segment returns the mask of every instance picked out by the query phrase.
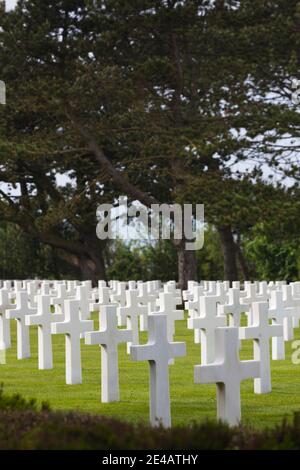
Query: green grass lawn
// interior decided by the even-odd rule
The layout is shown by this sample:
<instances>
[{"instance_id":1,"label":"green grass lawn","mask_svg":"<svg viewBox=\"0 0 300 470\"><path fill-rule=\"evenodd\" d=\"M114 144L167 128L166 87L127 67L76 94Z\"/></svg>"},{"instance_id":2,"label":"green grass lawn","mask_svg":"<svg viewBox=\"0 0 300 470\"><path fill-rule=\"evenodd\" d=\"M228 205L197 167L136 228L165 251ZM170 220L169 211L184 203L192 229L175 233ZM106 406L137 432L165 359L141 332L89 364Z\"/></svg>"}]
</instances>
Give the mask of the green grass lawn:
<instances>
[{"instance_id":1,"label":"green grass lawn","mask_svg":"<svg viewBox=\"0 0 300 470\"><path fill-rule=\"evenodd\" d=\"M119 349L119 365L121 402L102 405L100 398L100 351L98 346L87 346L82 342L83 385L65 385L65 358L64 335L53 335L54 369L50 371L38 371L37 366L37 329L31 326L31 359L16 360L16 324L12 321L12 333L13 341L12 348L7 351L5 365L0 365L0 382L3 382L5 393L20 393L27 398L35 397L39 402L48 401L53 409L75 410L113 416L130 421L148 421L149 408L148 385L149 368L147 362L132 362L122 343ZM288 343L286 349L286 361L271 361L273 393L256 396L253 392L253 380L243 381L241 390L243 423L259 427L272 426L282 421L284 415L291 419L293 412L300 411L300 365L293 365L291 361L292 344ZM194 385L193 380L193 366L200 363L200 345L193 344L193 333L186 329L186 321L178 321L176 340L187 342L187 356L176 360L175 365L170 366L170 376L172 424L186 424L194 420L199 422L216 416L216 394L215 385ZM242 359L252 359L252 341L243 342ZM296 330L295 339L300 339L300 331ZM143 332L141 340L146 343L147 337Z\"/></svg>"}]
</instances>

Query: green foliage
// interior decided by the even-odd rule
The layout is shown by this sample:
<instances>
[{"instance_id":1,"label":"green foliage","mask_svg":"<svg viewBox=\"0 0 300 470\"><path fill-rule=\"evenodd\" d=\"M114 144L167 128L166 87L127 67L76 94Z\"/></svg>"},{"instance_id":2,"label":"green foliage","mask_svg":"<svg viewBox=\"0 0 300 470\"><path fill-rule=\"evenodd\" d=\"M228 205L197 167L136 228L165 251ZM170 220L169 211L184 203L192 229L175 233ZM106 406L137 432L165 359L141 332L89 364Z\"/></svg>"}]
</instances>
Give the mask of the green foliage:
<instances>
[{"instance_id":1,"label":"green foliage","mask_svg":"<svg viewBox=\"0 0 300 470\"><path fill-rule=\"evenodd\" d=\"M172 243L168 240L161 240L154 244L139 244L133 243L127 244L118 239L110 248L107 258L108 262L107 273L109 279L116 279L124 281L131 279L148 281L146 280L158 279L165 281L172 279L176 280L178 276L176 269L177 265L177 256L176 251Z\"/></svg>"},{"instance_id":2,"label":"green foliage","mask_svg":"<svg viewBox=\"0 0 300 470\"><path fill-rule=\"evenodd\" d=\"M136 249L132 249L130 245L117 240L114 244L110 246L108 253L106 255L107 263L108 263L106 271L107 273L108 279L117 279L121 281L128 281L128 279L143 279L142 274L142 270L139 253Z\"/></svg>"},{"instance_id":3,"label":"green foliage","mask_svg":"<svg viewBox=\"0 0 300 470\"><path fill-rule=\"evenodd\" d=\"M273 280L284 279L290 282L295 281L299 279L299 268L300 254L298 237L288 238L276 237L275 231L270 229L267 225L263 223L253 227L251 239L244 240L245 254L253 266L255 272L258 279Z\"/></svg>"},{"instance_id":4,"label":"green foliage","mask_svg":"<svg viewBox=\"0 0 300 470\"><path fill-rule=\"evenodd\" d=\"M197 260L198 276L199 279L212 280L218 280L223 279L223 258L218 234L212 225L207 225L205 230L204 237L204 244L203 248L196 253Z\"/></svg>"},{"instance_id":5,"label":"green foliage","mask_svg":"<svg viewBox=\"0 0 300 470\"><path fill-rule=\"evenodd\" d=\"M22 279L25 277L31 279L37 278L44 279L73 278L79 276L77 271L58 257L57 252L50 246L40 243L26 234L15 224L2 222L0 226L0 277L3 279Z\"/></svg>"},{"instance_id":6,"label":"green foliage","mask_svg":"<svg viewBox=\"0 0 300 470\"><path fill-rule=\"evenodd\" d=\"M106 256L107 262L107 273L108 279L117 279L123 281L128 281L129 279L144 280L160 279L164 282L170 280L178 280L177 263L177 254L173 244L170 240L160 240L156 243L150 244L125 243L120 240L118 240L110 245ZM199 279L208 279L215 280L223 278L223 261L218 234L212 227L208 225L205 232L205 241L203 249L196 251L198 275Z\"/></svg>"},{"instance_id":7,"label":"green foliage","mask_svg":"<svg viewBox=\"0 0 300 470\"><path fill-rule=\"evenodd\" d=\"M176 426L170 429L154 428L144 424L131 424L115 419L93 415L76 413L50 412L47 407L38 412L33 402L27 402L21 397L13 396L10 401L9 406L0 407L0 449L13 450L138 450L166 449L171 450L183 449L190 450L300 450L300 413L295 413L293 422L289 423L284 419L281 424L272 429L257 430L247 427L241 427L229 428L226 424L207 421L200 424L194 423L188 426ZM2 400L0 389L0 405Z\"/></svg>"},{"instance_id":8,"label":"green foliage","mask_svg":"<svg viewBox=\"0 0 300 470\"><path fill-rule=\"evenodd\" d=\"M0 410L3 411L35 411L35 412L42 411L50 411L50 405L46 402L42 402L41 405L38 405L36 399L32 398L33 399L27 399L23 398L20 394L16 394L10 395L4 393L3 384L0 384Z\"/></svg>"}]
</instances>

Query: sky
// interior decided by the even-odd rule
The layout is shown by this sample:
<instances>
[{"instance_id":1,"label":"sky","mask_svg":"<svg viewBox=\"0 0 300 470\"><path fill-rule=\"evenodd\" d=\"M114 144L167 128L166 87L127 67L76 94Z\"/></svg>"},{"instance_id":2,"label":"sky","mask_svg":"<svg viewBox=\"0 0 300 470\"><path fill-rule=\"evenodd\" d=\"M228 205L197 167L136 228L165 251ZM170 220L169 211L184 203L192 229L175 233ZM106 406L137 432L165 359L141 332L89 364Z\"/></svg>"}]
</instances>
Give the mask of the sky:
<instances>
[{"instance_id":1,"label":"sky","mask_svg":"<svg viewBox=\"0 0 300 470\"><path fill-rule=\"evenodd\" d=\"M6 9L9 10L15 7L15 6L17 2L17 0L6 0Z\"/></svg>"}]
</instances>

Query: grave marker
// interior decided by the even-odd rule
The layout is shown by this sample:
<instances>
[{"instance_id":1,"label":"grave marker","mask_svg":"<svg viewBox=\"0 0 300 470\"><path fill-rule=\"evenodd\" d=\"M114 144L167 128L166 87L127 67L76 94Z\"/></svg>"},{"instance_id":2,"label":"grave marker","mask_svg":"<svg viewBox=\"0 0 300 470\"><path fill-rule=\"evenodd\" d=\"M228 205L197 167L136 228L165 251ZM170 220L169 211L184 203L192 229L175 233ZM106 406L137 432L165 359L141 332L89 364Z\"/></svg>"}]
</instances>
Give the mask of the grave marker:
<instances>
[{"instance_id":1,"label":"grave marker","mask_svg":"<svg viewBox=\"0 0 300 470\"><path fill-rule=\"evenodd\" d=\"M232 426L240 424L241 414L240 382L249 378L260 377L260 368L259 361L240 361L238 354L239 350L239 330L235 327L221 327L216 330L216 355L214 363L205 365L198 365L194 367L194 373L195 383L216 383L217 387L217 415L219 420L226 422Z\"/></svg>"},{"instance_id":2,"label":"grave marker","mask_svg":"<svg viewBox=\"0 0 300 470\"><path fill-rule=\"evenodd\" d=\"M127 319L127 328L132 331L132 343L128 342L127 345L127 349L128 355L130 352L130 345L139 345L139 316L147 311L147 306L142 306L139 302L138 293L138 289L134 289L126 291L126 306L119 308L120 315L126 315Z\"/></svg>"},{"instance_id":3,"label":"grave marker","mask_svg":"<svg viewBox=\"0 0 300 470\"><path fill-rule=\"evenodd\" d=\"M252 305L252 314L253 322L252 326L240 328L240 339L254 339L254 359L260 362L260 376L254 380L254 392L258 394L268 393L272 390L271 383L270 356L269 340L272 336L283 336L283 325L269 325L268 308L268 302L254 302Z\"/></svg>"},{"instance_id":4,"label":"grave marker","mask_svg":"<svg viewBox=\"0 0 300 470\"><path fill-rule=\"evenodd\" d=\"M186 343L172 342L168 341L167 320L167 316L155 313L148 316L149 339L147 344L141 345L131 346L131 355L133 360L138 361L149 360L150 370L150 421L153 426L157 426L161 424L165 427L171 427L170 397L169 386L169 369L168 371L169 362L175 357L186 355Z\"/></svg>"},{"instance_id":5,"label":"grave marker","mask_svg":"<svg viewBox=\"0 0 300 470\"><path fill-rule=\"evenodd\" d=\"M38 325L38 368L42 370L53 369L53 354L52 347L51 324L57 320L57 315L51 312L50 295L37 295L37 313L33 315L26 316L25 320L25 324L28 326Z\"/></svg>"},{"instance_id":6,"label":"grave marker","mask_svg":"<svg viewBox=\"0 0 300 470\"><path fill-rule=\"evenodd\" d=\"M91 345L98 344L101 348L101 394L102 402L108 402L119 401L119 379L118 356L118 345L124 342L128 342L132 340L132 331L127 329L118 329L117 322L117 314L115 305L108 306L101 306L99 317L100 330L85 333L85 340L86 344Z\"/></svg>"},{"instance_id":7,"label":"grave marker","mask_svg":"<svg viewBox=\"0 0 300 470\"><path fill-rule=\"evenodd\" d=\"M11 341L10 320L6 317L6 312L9 308L14 307L11 303L9 297L9 290L3 287L0 291L0 349L3 350L7 349L11 347Z\"/></svg>"},{"instance_id":8,"label":"grave marker","mask_svg":"<svg viewBox=\"0 0 300 470\"><path fill-rule=\"evenodd\" d=\"M29 327L25 323L25 319L27 315L33 315L37 313L36 309L30 308L28 302L28 296L26 291L22 290L16 292L16 304L8 310L6 311L6 315L7 319L15 319L17 322L17 358L21 359L30 358L30 342Z\"/></svg>"},{"instance_id":9,"label":"grave marker","mask_svg":"<svg viewBox=\"0 0 300 470\"><path fill-rule=\"evenodd\" d=\"M227 320L225 315L218 315L218 297L210 295L212 296L208 296L200 297L199 304L199 311L200 315L197 317L188 319L188 328L197 328L201 330L201 364L208 364L214 362L215 358L216 344L216 336L215 336L217 328L227 326Z\"/></svg>"},{"instance_id":10,"label":"grave marker","mask_svg":"<svg viewBox=\"0 0 300 470\"><path fill-rule=\"evenodd\" d=\"M81 352L80 345L80 338L81 334L93 330L93 320L82 320L80 317L80 308L79 301L74 299L69 299L64 302L65 320L57 323L52 323L51 328L52 334L65 334L66 362L66 384L82 384Z\"/></svg>"},{"instance_id":11,"label":"grave marker","mask_svg":"<svg viewBox=\"0 0 300 470\"><path fill-rule=\"evenodd\" d=\"M283 336L272 337L272 360L285 360L285 343L284 338L285 334L284 332L287 327L286 316L286 310L284 306L283 297L283 292L274 290L275 291L271 291L271 296L269 302L269 312L268 317L272 320L272 324L279 325L283 325Z\"/></svg>"}]
</instances>

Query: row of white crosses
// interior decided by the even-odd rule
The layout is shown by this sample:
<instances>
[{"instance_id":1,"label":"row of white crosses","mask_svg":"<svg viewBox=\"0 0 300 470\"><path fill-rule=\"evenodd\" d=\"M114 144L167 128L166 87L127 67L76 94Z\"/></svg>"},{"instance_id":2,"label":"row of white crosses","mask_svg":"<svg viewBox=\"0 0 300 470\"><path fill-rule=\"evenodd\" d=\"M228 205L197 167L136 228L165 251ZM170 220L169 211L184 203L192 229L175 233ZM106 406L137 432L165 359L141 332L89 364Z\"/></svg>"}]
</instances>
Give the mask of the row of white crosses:
<instances>
[{"instance_id":1,"label":"row of white crosses","mask_svg":"<svg viewBox=\"0 0 300 470\"><path fill-rule=\"evenodd\" d=\"M62 282L46 282L30 281L26 283L14 282L14 290L8 282L0 290L0 347L10 347L10 319L17 319L18 359L30 357L29 330L30 325L38 325L39 369L53 368L52 347L52 334L64 334L66 338L66 383L71 384L82 383L80 338L85 338L86 344L98 344L101 348L101 380L102 402L119 401L118 344L127 342L127 351L136 360L148 360L150 364L150 418L153 425L160 422L168 427L171 421L170 408L168 365L174 364L174 357L185 354L185 344L174 343L175 321L183 319L183 311L176 308L182 303L181 291L176 288L175 282L169 282L162 287L158 281L147 283L131 281L127 284L112 280L107 286L104 281L100 281L97 289L93 289L90 282L80 284L76 281ZM272 356L275 360L284 358L284 340L292 339L293 328L299 322L300 298L300 287L293 285L258 283L245 283L244 290L236 282L231 289L228 282L210 282L200 284L192 282L183 294L189 314L188 326L195 329L195 342L201 342L201 365L195 367L195 383L217 383L218 418L236 425L240 419L240 382L247 378L254 377L254 392L267 394L271 389L269 341L272 337ZM254 339L254 361L240 361L238 356L240 344L242 339ZM100 329L95 332L90 315L91 311L99 311ZM139 345L139 332L148 330L148 341L147 345ZM248 327L240 327L240 319L243 312L248 313ZM126 330L118 327L127 325Z\"/></svg>"},{"instance_id":2,"label":"row of white crosses","mask_svg":"<svg viewBox=\"0 0 300 470\"><path fill-rule=\"evenodd\" d=\"M232 289L222 283L209 282L201 287L201 294L199 298L199 288L193 284L190 288L190 292L185 294L187 299L186 308L191 308L187 327L201 330L201 365L195 367L195 383L209 383L213 382L217 384L217 398L218 418L234 425L240 421L240 381L249 378L254 378L254 393L267 393L271 391L270 356L269 341L272 337L272 358L276 360L285 358L284 342L293 338L293 327L298 325L300 316L300 294L299 285L285 285L284 283L268 284L264 282L257 284L246 283L243 292L237 282ZM244 339L253 339L254 353L254 361L239 361L240 341ZM240 327L241 317L242 312L247 312L248 320L248 327ZM224 303L224 291L226 299Z\"/></svg>"},{"instance_id":3,"label":"row of white crosses","mask_svg":"<svg viewBox=\"0 0 300 470\"><path fill-rule=\"evenodd\" d=\"M18 356L20 359L29 357L30 353L29 338L28 334L30 323L25 324L25 316L32 316L39 311L39 317L42 318L48 314L46 304L37 306L37 299L39 295L49 296L50 300L50 305L54 307L55 314L49 318L54 322L59 322L65 320L64 305L66 300L75 299L79 301L80 316L83 321L89 319L91 311L99 311L100 306L114 303L114 292L112 288L107 287L103 281L99 281L99 288L91 292L91 287L86 283L77 286L75 281L63 282L57 282L55 286L50 288L50 282L43 282L38 291L37 285L37 281L28 281L27 285L19 281L15 281L13 290L9 281L0 290L0 345L2 349L10 347L10 319L16 319L18 324ZM145 316L148 310L147 306L148 298L143 295L143 291L139 289L139 297L137 301L137 289L132 289L134 290L125 292L127 300L127 305L129 312L128 321L134 323L136 317L136 313L144 312ZM155 302L158 297L159 287L155 296L154 292L151 295ZM126 325L127 315L123 315L125 323ZM145 286L140 284L139 288ZM122 298L120 303L122 306Z\"/></svg>"},{"instance_id":4,"label":"row of white crosses","mask_svg":"<svg viewBox=\"0 0 300 470\"><path fill-rule=\"evenodd\" d=\"M119 401L118 344L125 342L130 345L128 349L135 360L149 359L151 383L150 396L150 418L153 425L160 423L168 427L171 422L168 372L167 368L175 356L182 355L185 351L185 343L173 344L174 324L177 319L183 319L183 311L177 310L175 306L181 303L181 296L173 282L164 286L164 291L160 293L160 286L153 282L144 288L141 283L137 286L133 283L128 284L131 290L125 290L114 283L111 287L101 284L98 294L89 295L90 286L59 283L52 290L47 282L40 287L40 293L31 287L30 293L19 283L15 284L16 289L10 297L14 300L13 305L9 299L9 289L1 288L1 319L5 321L6 328L2 328L2 335L7 337L5 348L10 347L8 330L10 319L17 319L18 359L24 359L30 356L29 327L36 324L38 328L38 353L40 370L53 368L52 334L64 334L66 343L66 384L77 384L82 382L80 338L84 336L86 344L98 344L101 348L101 393L103 402ZM143 329L149 324L149 342L145 345L139 346L138 321L141 315L145 315ZM99 311L100 323L100 331L93 331L93 321L89 319L91 309ZM126 316L128 329L118 329L117 309L121 318ZM118 304L112 302L125 291L125 302L120 297L120 303L126 303L123 307L117 307ZM36 308L29 307L32 302ZM51 306L55 309L53 314Z\"/></svg>"}]
</instances>

